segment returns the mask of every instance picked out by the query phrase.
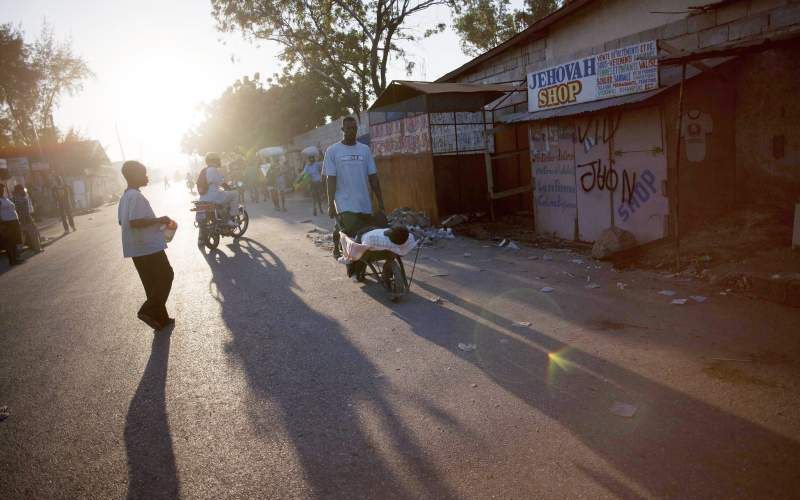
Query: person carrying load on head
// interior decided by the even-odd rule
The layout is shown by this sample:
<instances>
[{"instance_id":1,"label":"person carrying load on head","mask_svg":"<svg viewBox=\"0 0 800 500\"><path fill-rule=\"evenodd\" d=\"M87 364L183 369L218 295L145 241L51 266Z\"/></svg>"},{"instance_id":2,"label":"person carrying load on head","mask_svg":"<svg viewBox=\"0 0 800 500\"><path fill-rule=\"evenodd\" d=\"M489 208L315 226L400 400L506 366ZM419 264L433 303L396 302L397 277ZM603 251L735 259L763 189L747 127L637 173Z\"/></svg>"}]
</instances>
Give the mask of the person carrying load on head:
<instances>
[{"instance_id":1,"label":"person carrying load on head","mask_svg":"<svg viewBox=\"0 0 800 500\"><path fill-rule=\"evenodd\" d=\"M342 124L343 140L328 147L325 153L323 164L323 171L327 179L328 213L331 218L337 217L337 224L333 234L334 242L334 259L341 256L339 241L339 230L353 237L359 229L372 224L372 207L370 189L377 199L379 210L384 212L384 205L375 162L368 146L357 142L357 124L354 117L345 117Z\"/></svg>"},{"instance_id":2,"label":"person carrying load on head","mask_svg":"<svg viewBox=\"0 0 800 500\"><path fill-rule=\"evenodd\" d=\"M227 209L226 225L230 227L236 227L237 225L232 219L238 210L239 202L239 193L235 190L227 191L223 188L227 187L224 177L221 172L221 161L220 156L216 153L207 153L205 160L207 165L200 173L197 180L197 186L200 201L204 201L221 205Z\"/></svg>"}]
</instances>

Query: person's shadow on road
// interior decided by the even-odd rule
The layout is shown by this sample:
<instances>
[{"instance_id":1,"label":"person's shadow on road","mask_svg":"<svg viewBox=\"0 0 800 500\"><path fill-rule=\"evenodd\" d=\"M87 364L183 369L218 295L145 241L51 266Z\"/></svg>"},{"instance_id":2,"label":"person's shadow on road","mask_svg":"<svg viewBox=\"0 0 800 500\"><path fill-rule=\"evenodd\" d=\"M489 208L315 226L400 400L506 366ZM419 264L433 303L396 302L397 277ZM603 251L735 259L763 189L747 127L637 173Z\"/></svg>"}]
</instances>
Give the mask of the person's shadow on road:
<instances>
[{"instance_id":1,"label":"person's shadow on road","mask_svg":"<svg viewBox=\"0 0 800 500\"><path fill-rule=\"evenodd\" d=\"M285 430L300 464L311 498L381 498L427 498L448 499L456 497L427 458L423 447L406 428L386 394L388 389L375 365L350 341L336 322L311 308L298 293L292 274L276 254L256 241L243 238L228 246L234 253L216 251L205 256L213 274L209 289L220 304L222 316L232 336L226 348L233 363L242 367L253 400L251 417L259 433L265 436L275 435L277 425ZM364 428L366 415L359 408L368 403L377 427L387 430L378 439ZM446 414L435 409L425 410L443 426L457 426ZM411 481L396 472L398 466L415 478ZM272 420L275 409L283 417L278 421Z\"/></svg>"},{"instance_id":2,"label":"person's shadow on road","mask_svg":"<svg viewBox=\"0 0 800 500\"><path fill-rule=\"evenodd\" d=\"M170 346L171 328L154 335L150 357L138 387L130 404L125 423L124 435L128 465L128 499L180 498L180 488L165 403L165 388Z\"/></svg>"}]
</instances>

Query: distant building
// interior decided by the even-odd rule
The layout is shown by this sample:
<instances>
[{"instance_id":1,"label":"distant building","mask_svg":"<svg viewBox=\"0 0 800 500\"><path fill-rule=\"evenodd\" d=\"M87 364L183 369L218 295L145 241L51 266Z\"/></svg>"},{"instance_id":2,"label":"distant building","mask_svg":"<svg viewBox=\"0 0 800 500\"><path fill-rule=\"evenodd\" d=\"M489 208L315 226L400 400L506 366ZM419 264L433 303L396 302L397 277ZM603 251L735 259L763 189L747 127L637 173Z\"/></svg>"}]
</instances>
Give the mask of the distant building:
<instances>
[{"instance_id":1,"label":"distant building","mask_svg":"<svg viewBox=\"0 0 800 500\"><path fill-rule=\"evenodd\" d=\"M9 184L23 184L28 188L39 210L45 213L52 211L53 207L49 191L56 176L61 176L71 189L75 208L86 209L98 206L110 200L121 192L122 186L118 172L111 167L111 163L102 145L97 141L79 141L39 147L21 147L0 149L0 159L5 160L10 177Z\"/></svg>"}]
</instances>

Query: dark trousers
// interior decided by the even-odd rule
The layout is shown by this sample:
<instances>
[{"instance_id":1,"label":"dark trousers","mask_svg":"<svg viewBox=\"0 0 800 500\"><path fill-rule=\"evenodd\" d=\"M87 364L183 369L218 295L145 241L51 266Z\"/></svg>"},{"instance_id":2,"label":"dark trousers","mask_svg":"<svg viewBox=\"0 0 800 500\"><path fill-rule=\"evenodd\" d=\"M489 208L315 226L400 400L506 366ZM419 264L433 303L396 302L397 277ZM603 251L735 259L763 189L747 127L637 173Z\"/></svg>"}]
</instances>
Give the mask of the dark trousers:
<instances>
[{"instance_id":1,"label":"dark trousers","mask_svg":"<svg viewBox=\"0 0 800 500\"><path fill-rule=\"evenodd\" d=\"M139 310L139 314L144 314L161 323L165 322L169 317L165 305L171 290L174 273L164 250L153 254L132 258L146 293L147 299Z\"/></svg>"},{"instance_id":2,"label":"dark trousers","mask_svg":"<svg viewBox=\"0 0 800 500\"><path fill-rule=\"evenodd\" d=\"M75 231L75 225L71 211L71 207L68 203L64 204L58 204L59 213L63 227L65 232L69 230L70 226Z\"/></svg>"},{"instance_id":3,"label":"dark trousers","mask_svg":"<svg viewBox=\"0 0 800 500\"><path fill-rule=\"evenodd\" d=\"M314 213L316 214L317 208L318 206L320 213L323 213L322 202L322 195L323 197L322 188L322 182L311 182L311 188L312 204Z\"/></svg>"},{"instance_id":4,"label":"dark trousers","mask_svg":"<svg viewBox=\"0 0 800 500\"><path fill-rule=\"evenodd\" d=\"M17 262L17 252L16 248L17 244L21 242L20 233L20 225L18 221L0 221L0 244L1 242L11 265Z\"/></svg>"}]
</instances>

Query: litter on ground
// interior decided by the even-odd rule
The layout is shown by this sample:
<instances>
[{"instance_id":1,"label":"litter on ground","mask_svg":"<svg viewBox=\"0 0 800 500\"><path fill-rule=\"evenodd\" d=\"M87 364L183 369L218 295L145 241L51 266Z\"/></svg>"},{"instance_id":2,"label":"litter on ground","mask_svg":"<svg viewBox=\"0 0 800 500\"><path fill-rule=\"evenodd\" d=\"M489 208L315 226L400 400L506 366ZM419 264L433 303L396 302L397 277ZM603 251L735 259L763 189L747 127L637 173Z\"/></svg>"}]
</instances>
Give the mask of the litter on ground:
<instances>
[{"instance_id":1,"label":"litter on ground","mask_svg":"<svg viewBox=\"0 0 800 500\"><path fill-rule=\"evenodd\" d=\"M587 285L584 287L588 289L593 289L600 288L600 285L595 283L591 283Z\"/></svg>"},{"instance_id":2,"label":"litter on ground","mask_svg":"<svg viewBox=\"0 0 800 500\"><path fill-rule=\"evenodd\" d=\"M470 352L476 350L476 345L474 344L458 343L458 349L459 349L466 352Z\"/></svg>"},{"instance_id":3,"label":"litter on ground","mask_svg":"<svg viewBox=\"0 0 800 500\"><path fill-rule=\"evenodd\" d=\"M631 418L634 416L638 409L636 405L620 402L614 402L610 408L610 412L615 415L626 418Z\"/></svg>"},{"instance_id":4,"label":"litter on ground","mask_svg":"<svg viewBox=\"0 0 800 500\"><path fill-rule=\"evenodd\" d=\"M531 326L531 322L525 321L517 321L519 322L514 322L514 326L519 327L524 327L526 328Z\"/></svg>"},{"instance_id":5,"label":"litter on ground","mask_svg":"<svg viewBox=\"0 0 800 500\"><path fill-rule=\"evenodd\" d=\"M671 302L671 304L678 305L684 305L687 303L687 299L684 299L680 298L678 299L673 299Z\"/></svg>"},{"instance_id":6,"label":"litter on ground","mask_svg":"<svg viewBox=\"0 0 800 500\"><path fill-rule=\"evenodd\" d=\"M544 293L550 293L554 291L554 288L545 286L547 287L543 287L540 291Z\"/></svg>"},{"instance_id":7,"label":"litter on ground","mask_svg":"<svg viewBox=\"0 0 800 500\"><path fill-rule=\"evenodd\" d=\"M672 290L662 290L657 293L660 295L667 296L671 296L669 297L676 295L676 292Z\"/></svg>"},{"instance_id":8,"label":"litter on ground","mask_svg":"<svg viewBox=\"0 0 800 500\"><path fill-rule=\"evenodd\" d=\"M707 297L699 295L694 295L689 297L696 302L701 303L705 302L707 299Z\"/></svg>"}]
</instances>

